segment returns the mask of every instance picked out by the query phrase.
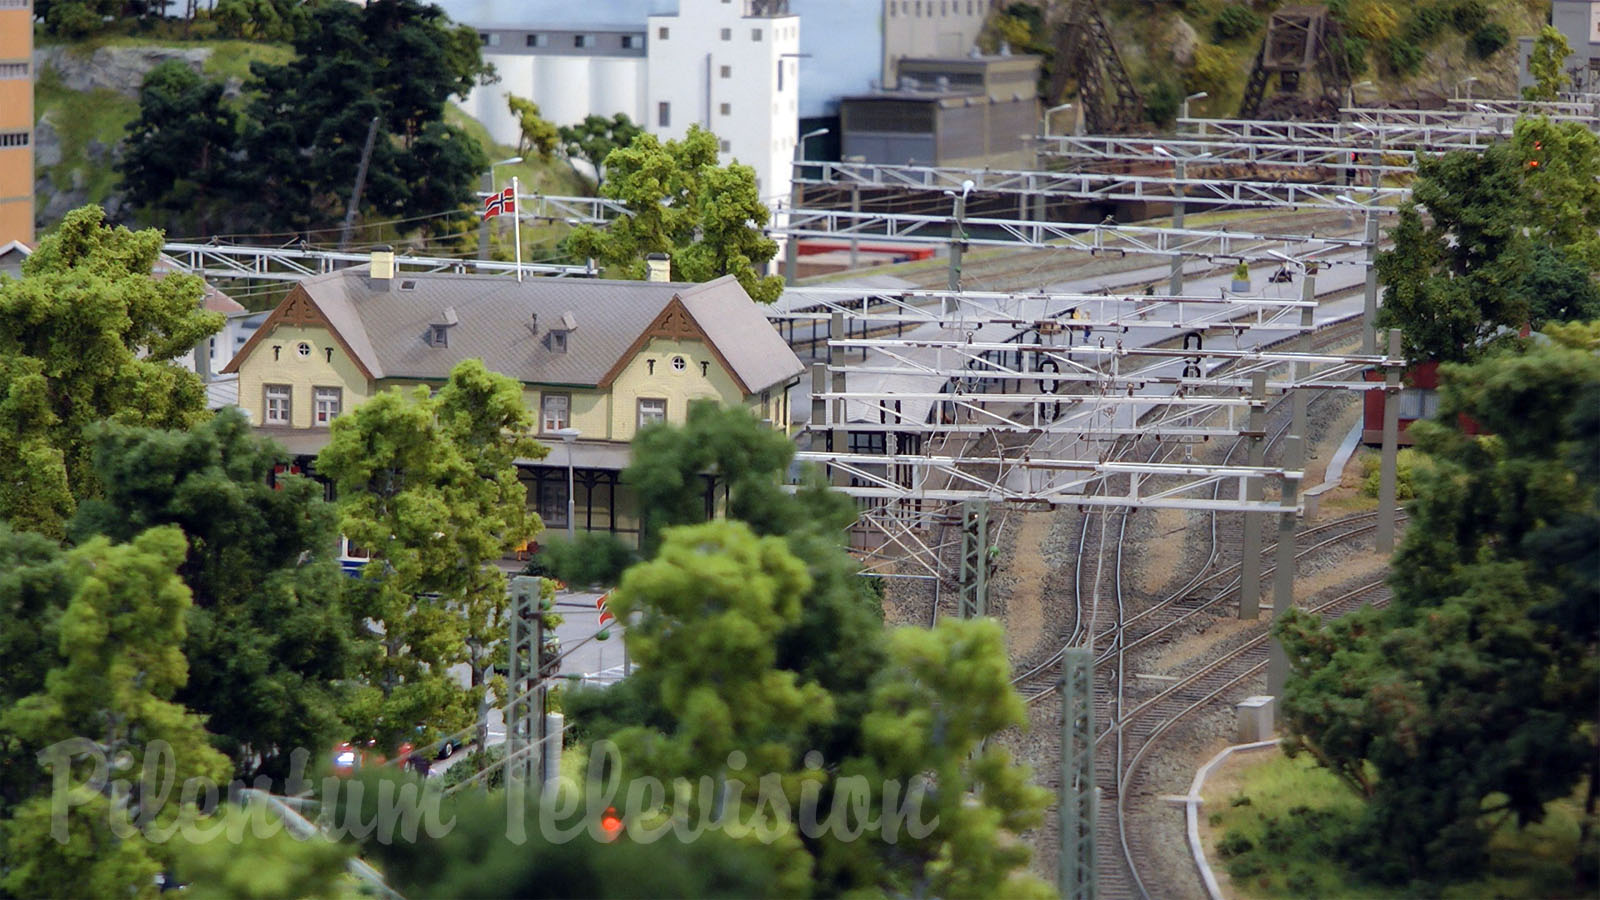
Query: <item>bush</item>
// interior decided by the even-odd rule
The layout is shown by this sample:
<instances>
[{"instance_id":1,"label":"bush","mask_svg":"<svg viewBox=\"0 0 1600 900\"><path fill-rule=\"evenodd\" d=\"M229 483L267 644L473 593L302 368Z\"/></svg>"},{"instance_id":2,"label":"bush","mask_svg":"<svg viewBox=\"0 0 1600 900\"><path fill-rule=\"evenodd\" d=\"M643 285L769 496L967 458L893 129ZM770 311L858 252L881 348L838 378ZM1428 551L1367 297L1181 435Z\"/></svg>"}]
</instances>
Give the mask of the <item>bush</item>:
<instances>
[{"instance_id":1,"label":"bush","mask_svg":"<svg viewBox=\"0 0 1600 900\"><path fill-rule=\"evenodd\" d=\"M1146 78L1139 86L1144 99L1143 111L1146 119L1153 124L1159 126L1168 126L1174 121L1181 106L1183 91L1181 86L1169 78Z\"/></svg>"},{"instance_id":2,"label":"bush","mask_svg":"<svg viewBox=\"0 0 1600 900\"><path fill-rule=\"evenodd\" d=\"M1227 870L1231 878L1237 881L1243 881L1267 871L1265 865L1254 857L1246 857L1232 860L1229 864Z\"/></svg>"},{"instance_id":3,"label":"bush","mask_svg":"<svg viewBox=\"0 0 1600 900\"><path fill-rule=\"evenodd\" d=\"M1416 495L1416 474L1431 467L1432 463L1429 457L1413 449L1407 448L1399 451L1396 458L1396 497L1399 502L1414 499ZM1370 454L1363 458L1362 465L1365 476L1361 492L1368 497L1377 497L1380 489L1381 471L1381 459L1379 454Z\"/></svg>"},{"instance_id":4,"label":"bush","mask_svg":"<svg viewBox=\"0 0 1600 900\"><path fill-rule=\"evenodd\" d=\"M1209 44L1199 44L1195 48L1193 61L1184 76L1184 87L1189 92L1207 91L1214 98L1223 95L1236 76L1230 55L1222 48Z\"/></svg>"},{"instance_id":5,"label":"bush","mask_svg":"<svg viewBox=\"0 0 1600 900\"><path fill-rule=\"evenodd\" d=\"M1487 59L1508 45L1510 36L1506 27L1498 23L1488 23L1479 28L1468 40L1468 50L1476 59Z\"/></svg>"},{"instance_id":6,"label":"bush","mask_svg":"<svg viewBox=\"0 0 1600 900\"><path fill-rule=\"evenodd\" d=\"M1489 11L1481 0L1462 0L1449 10L1449 16L1452 27L1459 33L1463 35L1472 35L1484 26L1488 19Z\"/></svg>"},{"instance_id":7,"label":"bush","mask_svg":"<svg viewBox=\"0 0 1600 900\"><path fill-rule=\"evenodd\" d=\"M623 570L637 561L637 553L617 536L604 532L578 532L570 543L564 536L553 537L542 547L535 560L543 570L542 574L559 579L575 589L591 585L615 585Z\"/></svg>"},{"instance_id":8,"label":"bush","mask_svg":"<svg viewBox=\"0 0 1600 900\"><path fill-rule=\"evenodd\" d=\"M1217 845L1218 854L1224 858L1236 857L1249 852L1254 849L1255 845L1248 837L1236 830L1230 829L1219 841Z\"/></svg>"},{"instance_id":9,"label":"bush","mask_svg":"<svg viewBox=\"0 0 1600 900\"><path fill-rule=\"evenodd\" d=\"M1418 45L1401 37L1390 41L1386 46L1385 62L1393 73L1404 76L1416 75L1426 58L1426 52Z\"/></svg>"},{"instance_id":10,"label":"bush","mask_svg":"<svg viewBox=\"0 0 1600 900\"><path fill-rule=\"evenodd\" d=\"M1383 41L1392 38L1399 29L1400 19L1399 14L1390 6L1381 0L1360 0L1348 8L1343 20L1347 30L1351 34L1366 40Z\"/></svg>"},{"instance_id":11,"label":"bush","mask_svg":"<svg viewBox=\"0 0 1600 900\"><path fill-rule=\"evenodd\" d=\"M453 787L469 779L489 766L503 761L507 750L505 742L490 747L486 752L473 752L450 767L442 776L442 787L446 789ZM504 769L502 767L483 780L482 784L491 790L501 787L504 781Z\"/></svg>"},{"instance_id":12,"label":"bush","mask_svg":"<svg viewBox=\"0 0 1600 900\"><path fill-rule=\"evenodd\" d=\"M1224 7L1213 23L1212 29L1214 40L1219 43L1247 36L1258 30L1263 25L1261 17L1245 6L1235 4Z\"/></svg>"}]
</instances>

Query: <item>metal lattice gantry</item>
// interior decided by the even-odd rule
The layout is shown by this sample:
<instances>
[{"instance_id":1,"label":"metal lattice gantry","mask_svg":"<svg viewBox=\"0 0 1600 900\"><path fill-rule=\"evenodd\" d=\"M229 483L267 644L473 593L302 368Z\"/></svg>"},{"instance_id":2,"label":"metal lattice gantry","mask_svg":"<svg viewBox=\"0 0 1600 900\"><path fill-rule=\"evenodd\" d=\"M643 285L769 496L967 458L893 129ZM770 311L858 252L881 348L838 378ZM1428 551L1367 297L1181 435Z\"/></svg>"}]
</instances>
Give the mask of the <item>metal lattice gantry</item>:
<instances>
[{"instance_id":1,"label":"metal lattice gantry","mask_svg":"<svg viewBox=\"0 0 1600 900\"><path fill-rule=\"evenodd\" d=\"M207 278L235 278L274 281L297 281L372 261L370 254L310 249L306 247L260 247L176 242L164 244L162 251L184 269ZM560 277L592 277L597 273L590 266L506 262L445 257L428 257L396 254L394 261L397 267L413 272L446 272L514 275L518 272Z\"/></svg>"},{"instance_id":2,"label":"metal lattice gantry","mask_svg":"<svg viewBox=\"0 0 1600 900\"><path fill-rule=\"evenodd\" d=\"M1600 119L1600 95L1577 95L1577 99L1549 101L1535 101L1516 99L1492 99L1452 98L1447 101L1452 107L1485 110L1514 116L1533 115L1587 117Z\"/></svg>"},{"instance_id":3,"label":"metal lattice gantry","mask_svg":"<svg viewBox=\"0 0 1600 900\"><path fill-rule=\"evenodd\" d=\"M1097 135L1038 136L1039 154L1080 163L1148 163L1171 164L1173 154L1195 159L1203 158L1206 166L1240 166L1305 169L1318 167L1379 176L1411 175L1415 173L1415 150L1383 147L1370 137L1363 141L1361 132L1353 129L1349 141L1339 145L1241 141L1168 137L1101 136ZM1157 146L1168 152L1157 152Z\"/></svg>"},{"instance_id":4,"label":"metal lattice gantry","mask_svg":"<svg viewBox=\"0 0 1600 900\"><path fill-rule=\"evenodd\" d=\"M1262 233L1216 229L1179 229L1103 223L1099 224L966 217L963 244L1020 248L1064 249L1088 252L1222 258L1275 263L1287 256L1301 261L1322 260L1341 250L1366 246L1365 238ZM787 225L773 231L791 238L872 238L902 242L950 244L952 217L888 212L860 212L801 208L790 210ZM1325 260L1330 264L1340 264L1339 260Z\"/></svg>"},{"instance_id":5,"label":"metal lattice gantry","mask_svg":"<svg viewBox=\"0 0 1600 900\"><path fill-rule=\"evenodd\" d=\"M1093 668L1094 654L1093 649L1075 648L1063 653L1060 689L1062 700L1062 757L1059 814L1058 891L1063 900L1094 900L1097 895L1097 859L1095 837L1097 814L1094 755L1095 745Z\"/></svg>"},{"instance_id":6,"label":"metal lattice gantry","mask_svg":"<svg viewBox=\"0 0 1600 900\"><path fill-rule=\"evenodd\" d=\"M825 465L836 488L863 502L857 545L869 570L942 579L950 573L941 527L960 520L954 510L968 501L1017 506L1128 506L1267 513L1283 511L1250 484L1301 478L1298 467L1128 460L1113 452L1119 438L1139 437L1180 444L1240 436L1248 432L1252 382L1262 381L1265 390L1370 390L1364 370L1404 364L1386 356L1288 351L1268 345L1359 314L1359 303L1346 309L1320 308L1310 294L1298 300L1213 298L1216 306L1203 320L1177 312L1178 301L1139 297L1013 296L1017 308L999 308L993 295L968 305L960 295L944 297L936 323L922 322L909 335L873 337L884 325L934 313L898 302L827 309L830 328L868 336L828 340L832 362L815 367L811 448L798 458ZM1212 489L1224 482L1241 488L1229 494Z\"/></svg>"},{"instance_id":7,"label":"metal lattice gantry","mask_svg":"<svg viewBox=\"0 0 1600 900\"><path fill-rule=\"evenodd\" d=\"M1094 132L1111 133L1137 125L1142 119L1143 101L1129 76L1110 33L1093 0L1065 0L1050 5L1050 29L1056 36L1056 55L1049 95L1053 104L1065 96L1068 79L1075 80L1086 126Z\"/></svg>"},{"instance_id":8,"label":"metal lattice gantry","mask_svg":"<svg viewBox=\"0 0 1600 900\"><path fill-rule=\"evenodd\" d=\"M1350 189L1344 186L1286 181L1258 181L1152 175L975 169L951 167L832 162L803 162L795 165L795 182L811 186L909 191L961 191L970 181L972 193L1012 194L1025 198L1056 197L1094 201L1184 202L1188 204L1293 208L1348 209L1338 196ZM1361 190L1368 203L1375 202L1381 212L1394 212L1395 204L1410 196L1410 187L1381 187ZM1189 164L1201 167L1205 160Z\"/></svg>"},{"instance_id":9,"label":"metal lattice gantry","mask_svg":"<svg viewBox=\"0 0 1600 900\"><path fill-rule=\"evenodd\" d=\"M1314 122L1211 118L1183 118L1177 124L1187 137L1237 143L1300 144L1335 147L1358 142L1367 143L1369 151L1375 143L1387 152L1397 149L1432 152L1446 152L1459 149L1480 149L1509 136L1509 121L1495 117L1492 122L1471 125L1463 122L1377 122L1362 118L1347 122Z\"/></svg>"},{"instance_id":10,"label":"metal lattice gantry","mask_svg":"<svg viewBox=\"0 0 1600 900\"><path fill-rule=\"evenodd\" d=\"M624 203L605 198L538 194L519 194L517 198L517 216L524 221L554 221L575 224L605 225L630 212ZM481 199L491 196L491 192L479 191L477 196Z\"/></svg>"},{"instance_id":11,"label":"metal lattice gantry","mask_svg":"<svg viewBox=\"0 0 1600 900\"><path fill-rule=\"evenodd\" d=\"M1363 124L1387 131L1393 129L1457 128L1461 129L1475 127L1486 132L1509 136L1517 119L1527 113L1521 110L1496 109L1486 101L1472 101L1472 105L1464 109L1451 108L1432 110L1349 107L1340 110L1341 117L1353 124ZM1600 119L1591 107L1588 111L1571 112L1543 111L1537 113L1557 121L1575 121L1592 128L1600 127Z\"/></svg>"}]
</instances>

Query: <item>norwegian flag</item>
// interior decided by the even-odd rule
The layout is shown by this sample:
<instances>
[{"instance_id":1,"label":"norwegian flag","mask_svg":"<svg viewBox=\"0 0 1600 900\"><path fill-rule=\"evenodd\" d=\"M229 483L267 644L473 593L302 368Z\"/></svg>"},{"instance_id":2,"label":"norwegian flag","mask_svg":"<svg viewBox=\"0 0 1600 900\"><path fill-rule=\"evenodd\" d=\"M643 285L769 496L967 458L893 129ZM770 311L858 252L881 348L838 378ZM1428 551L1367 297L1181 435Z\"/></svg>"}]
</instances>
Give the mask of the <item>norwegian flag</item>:
<instances>
[{"instance_id":1,"label":"norwegian flag","mask_svg":"<svg viewBox=\"0 0 1600 900\"><path fill-rule=\"evenodd\" d=\"M512 214L516 212L516 202L514 188L509 186L503 190L491 195L485 199L484 219L492 218L504 214Z\"/></svg>"}]
</instances>

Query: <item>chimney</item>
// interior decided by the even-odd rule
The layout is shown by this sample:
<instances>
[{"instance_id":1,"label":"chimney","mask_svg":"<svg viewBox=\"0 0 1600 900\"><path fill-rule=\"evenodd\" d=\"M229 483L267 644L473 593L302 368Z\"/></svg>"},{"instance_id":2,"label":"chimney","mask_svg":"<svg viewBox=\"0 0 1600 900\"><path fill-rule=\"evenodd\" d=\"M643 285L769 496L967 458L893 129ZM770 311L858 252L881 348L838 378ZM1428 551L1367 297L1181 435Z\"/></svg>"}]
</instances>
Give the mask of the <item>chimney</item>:
<instances>
[{"instance_id":1,"label":"chimney","mask_svg":"<svg viewBox=\"0 0 1600 900\"><path fill-rule=\"evenodd\" d=\"M647 280L653 282L671 282L670 261L668 255L661 253L650 253L645 258L647 269Z\"/></svg>"},{"instance_id":2,"label":"chimney","mask_svg":"<svg viewBox=\"0 0 1600 900\"><path fill-rule=\"evenodd\" d=\"M383 244L374 247L371 253L370 274L370 283L375 290L385 292L389 290L395 274L395 255L391 245Z\"/></svg>"}]
</instances>

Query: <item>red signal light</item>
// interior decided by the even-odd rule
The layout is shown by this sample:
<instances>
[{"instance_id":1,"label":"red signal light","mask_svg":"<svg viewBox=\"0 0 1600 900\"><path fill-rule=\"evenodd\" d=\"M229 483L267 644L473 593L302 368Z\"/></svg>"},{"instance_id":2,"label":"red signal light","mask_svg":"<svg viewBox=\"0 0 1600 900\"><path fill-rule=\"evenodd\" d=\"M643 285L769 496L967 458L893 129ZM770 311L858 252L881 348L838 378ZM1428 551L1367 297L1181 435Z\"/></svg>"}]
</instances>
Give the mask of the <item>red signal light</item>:
<instances>
[{"instance_id":1,"label":"red signal light","mask_svg":"<svg viewBox=\"0 0 1600 900\"><path fill-rule=\"evenodd\" d=\"M603 835L603 839L607 842L613 842L621 834L623 827L623 821L614 807L607 807L600 820L600 824Z\"/></svg>"}]
</instances>

